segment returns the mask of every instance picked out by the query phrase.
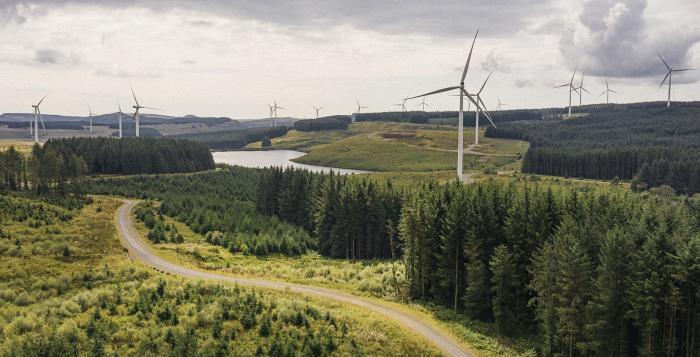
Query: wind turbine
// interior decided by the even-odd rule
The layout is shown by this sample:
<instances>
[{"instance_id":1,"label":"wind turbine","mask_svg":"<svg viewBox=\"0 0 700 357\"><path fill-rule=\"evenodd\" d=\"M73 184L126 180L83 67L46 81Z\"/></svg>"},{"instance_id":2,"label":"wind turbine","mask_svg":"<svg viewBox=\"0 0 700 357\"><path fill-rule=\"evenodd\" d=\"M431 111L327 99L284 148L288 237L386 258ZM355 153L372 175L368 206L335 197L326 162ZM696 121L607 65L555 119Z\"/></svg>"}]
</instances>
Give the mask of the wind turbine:
<instances>
[{"instance_id":1,"label":"wind turbine","mask_svg":"<svg viewBox=\"0 0 700 357\"><path fill-rule=\"evenodd\" d=\"M584 91L590 95L591 95L591 93L583 87L584 75L582 72L581 80L578 88L576 88L580 91L578 91L579 97L579 107L583 106L582 105L582 95L583 91Z\"/></svg>"},{"instance_id":2,"label":"wind turbine","mask_svg":"<svg viewBox=\"0 0 700 357\"><path fill-rule=\"evenodd\" d=\"M569 104L568 115L571 116L572 112L572 92L578 92L576 88L575 86L574 88L573 81L577 70L576 68L574 72L572 75L570 82L562 85L557 86L554 88L568 87L569 89Z\"/></svg>"},{"instance_id":3,"label":"wind turbine","mask_svg":"<svg viewBox=\"0 0 700 357\"><path fill-rule=\"evenodd\" d=\"M132 108L136 109L135 110L133 117L134 117L135 125L135 137L140 137L140 129L139 110L142 109L146 109L157 110L159 109L142 106L140 105L133 89L133 87L131 87L131 91L135 102L135 104Z\"/></svg>"},{"instance_id":4,"label":"wind turbine","mask_svg":"<svg viewBox=\"0 0 700 357\"><path fill-rule=\"evenodd\" d=\"M609 84L607 78L606 80L606 89L599 95L601 96L604 94L606 94L606 104L609 104L609 93L621 94L619 92L612 90L609 88Z\"/></svg>"},{"instance_id":5,"label":"wind turbine","mask_svg":"<svg viewBox=\"0 0 700 357\"><path fill-rule=\"evenodd\" d=\"M274 100L274 107L273 105L274 112L274 125L276 128L277 124L277 119L278 109L286 109L280 106L276 103L276 100Z\"/></svg>"},{"instance_id":6,"label":"wind turbine","mask_svg":"<svg viewBox=\"0 0 700 357\"><path fill-rule=\"evenodd\" d=\"M683 69L672 69L670 66L664 59L658 51L657 52L658 56L665 66L668 72L661 83L659 87L660 88L663 86L666 81L667 78L668 80L668 96L667 107L670 107L671 103L671 95L672 77L672 73L675 72L681 72L693 70L689 68Z\"/></svg>"},{"instance_id":7,"label":"wind turbine","mask_svg":"<svg viewBox=\"0 0 700 357\"><path fill-rule=\"evenodd\" d=\"M46 97L45 95L37 104L33 105L32 104L34 115L34 129L33 131L35 144L39 142L38 135L38 123L40 119L42 126L44 130L45 133L46 131L45 126L43 120L42 116L41 118L40 106L43 101ZM32 124L30 121L30 135L32 131L31 130Z\"/></svg>"},{"instance_id":8,"label":"wind turbine","mask_svg":"<svg viewBox=\"0 0 700 357\"><path fill-rule=\"evenodd\" d=\"M92 113L90 105L88 105L89 113L89 129L91 136L93 132L93 121L92 119L93 115L93 111Z\"/></svg>"},{"instance_id":9,"label":"wind turbine","mask_svg":"<svg viewBox=\"0 0 700 357\"><path fill-rule=\"evenodd\" d=\"M366 109L369 107L361 106L358 100L356 98L357 108L357 113L359 114L361 113L361 109Z\"/></svg>"},{"instance_id":10,"label":"wind turbine","mask_svg":"<svg viewBox=\"0 0 700 357\"><path fill-rule=\"evenodd\" d=\"M502 107L506 106L507 104L501 102L499 97L497 97L498 105L496 106L496 110L500 111Z\"/></svg>"},{"instance_id":11,"label":"wind turbine","mask_svg":"<svg viewBox=\"0 0 700 357\"><path fill-rule=\"evenodd\" d=\"M274 110L274 106L269 104L267 104L267 105L269 109L269 117L268 115L269 121L269 127L272 127L273 116Z\"/></svg>"},{"instance_id":12,"label":"wind turbine","mask_svg":"<svg viewBox=\"0 0 700 357\"><path fill-rule=\"evenodd\" d=\"M476 95L476 100L477 104L475 112L475 137L474 144L475 146L479 144L479 122L480 112L483 111L486 117L491 123L495 127L496 127L486 109L485 104L482 99L481 94L485 87L493 72L489 73L489 74L479 90Z\"/></svg>"},{"instance_id":13,"label":"wind turbine","mask_svg":"<svg viewBox=\"0 0 700 357\"><path fill-rule=\"evenodd\" d=\"M421 103L419 103L419 106L423 106L422 107L423 112L425 112L425 108L426 106L430 107L430 105L429 105L425 102L425 98L424 96Z\"/></svg>"},{"instance_id":14,"label":"wind turbine","mask_svg":"<svg viewBox=\"0 0 700 357\"><path fill-rule=\"evenodd\" d=\"M459 85L440 89L406 99L411 99L418 98L440 93L451 91L456 89L460 91L459 95L460 99L459 106L458 133L457 168L457 175L459 180L462 181L463 179L462 173L463 169L463 154L464 150L463 143L464 139L463 134L464 104L464 97L466 96L470 102L475 104L478 109L479 105L475 100L465 89L465 80L469 67L475 42L478 35L479 31L477 30L473 40L463 72L461 76Z\"/></svg>"},{"instance_id":15,"label":"wind turbine","mask_svg":"<svg viewBox=\"0 0 700 357\"><path fill-rule=\"evenodd\" d=\"M313 106L312 108L316 111L316 119L320 118L319 117L319 111L325 107L323 106L317 107Z\"/></svg>"}]
</instances>

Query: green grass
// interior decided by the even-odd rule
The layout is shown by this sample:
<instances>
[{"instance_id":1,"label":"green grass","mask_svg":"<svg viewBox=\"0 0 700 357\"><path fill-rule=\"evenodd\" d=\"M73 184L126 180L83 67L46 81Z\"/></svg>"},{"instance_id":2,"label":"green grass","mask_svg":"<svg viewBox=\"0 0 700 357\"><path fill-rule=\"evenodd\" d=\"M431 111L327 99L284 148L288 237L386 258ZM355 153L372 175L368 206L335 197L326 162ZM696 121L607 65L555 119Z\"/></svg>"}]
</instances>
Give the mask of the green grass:
<instances>
[{"instance_id":1,"label":"green grass","mask_svg":"<svg viewBox=\"0 0 700 357\"><path fill-rule=\"evenodd\" d=\"M193 232L185 225L165 216L166 223L175 225L178 230L185 238L185 244L150 244L151 248L159 255L169 260L189 267L242 277L251 277L326 287L378 299L408 312L415 314L429 324L450 332L459 338L470 350L479 356L534 356L532 349L532 341L525 339L512 340L498 336L492 325L477 322L439 306L405 303L402 299L405 279L403 262L399 261L382 260L362 261L353 261L324 258L315 253L306 254L299 257L288 257L277 255L260 257L231 253L226 249L206 243L202 236ZM137 230L142 238L149 232L142 223L136 223Z\"/></svg>"}]
</instances>

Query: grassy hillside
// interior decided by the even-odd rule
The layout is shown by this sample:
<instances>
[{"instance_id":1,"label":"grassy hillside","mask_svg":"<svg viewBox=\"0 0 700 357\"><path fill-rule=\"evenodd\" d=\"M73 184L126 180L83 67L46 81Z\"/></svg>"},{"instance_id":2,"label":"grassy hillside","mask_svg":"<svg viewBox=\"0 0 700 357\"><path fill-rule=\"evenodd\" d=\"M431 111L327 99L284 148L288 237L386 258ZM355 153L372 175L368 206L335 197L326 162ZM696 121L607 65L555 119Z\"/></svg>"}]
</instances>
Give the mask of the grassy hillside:
<instances>
[{"instance_id":1,"label":"grassy hillside","mask_svg":"<svg viewBox=\"0 0 700 357\"><path fill-rule=\"evenodd\" d=\"M281 292L270 292L180 279L156 274L132 264L119 244L113 223L115 210L121 202L107 198L97 198L80 210L70 211L28 199L3 197L0 201L0 219L3 225L0 238L0 355L203 355L305 354L328 355L436 355L436 351L419 339L407 336L400 328L360 309Z\"/></svg>"}]
</instances>

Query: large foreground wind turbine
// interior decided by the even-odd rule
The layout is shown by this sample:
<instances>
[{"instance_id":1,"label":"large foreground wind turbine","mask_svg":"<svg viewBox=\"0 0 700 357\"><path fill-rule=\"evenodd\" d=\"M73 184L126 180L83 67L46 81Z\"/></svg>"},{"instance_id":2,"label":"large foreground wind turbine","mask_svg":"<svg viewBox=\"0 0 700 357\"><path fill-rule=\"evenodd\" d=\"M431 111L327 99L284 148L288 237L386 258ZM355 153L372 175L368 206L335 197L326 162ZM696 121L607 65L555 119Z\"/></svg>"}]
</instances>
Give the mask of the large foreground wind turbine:
<instances>
[{"instance_id":1,"label":"large foreground wind turbine","mask_svg":"<svg viewBox=\"0 0 700 357\"><path fill-rule=\"evenodd\" d=\"M672 73L675 72L681 72L693 70L689 68L683 69L672 69L670 66L661 55L658 51L657 53L658 56L665 66L668 72L661 83L659 87L660 88L663 86L666 81L667 78L668 80L668 96L667 107L670 107L671 103L671 95L672 77Z\"/></svg>"},{"instance_id":2,"label":"large foreground wind turbine","mask_svg":"<svg viewBox=\"0 0 700 357\"><path fill-rule=\"evenodd\" d=\"M312 108L315 110L316 114L316 119L320 118L319 117L319 111L325 107L323 106L317 107L313 106Z\"/></svg>"},{"instance_id":3,"label":"large foreground wind turbine","mask_svg":"<svg viewBox=\"0 0 700 357\"><path fill-rule=\"evenodd\" d=\"M583 106L582 105L582 95L583 91L584 91L590 95L591 95L591 93L583 87L584 78L584 74L582 72L581 79L578 89L579 99L579 107Z\"/></svg>"},{"instance_id":4,"label":"large foreground wind turbine","mask_svg":"<svg viewBox=\"0 0 700 357\"><path fill-rule=\"evenodd\" d=\"M606 96L606 104L609 104L609 94L612 93L619 94L619 92L612 90L609 88L609 84L607 78L606 80L606 88L600 95L601 97L604 93Z\"/></svg>"},{"instance_id":5,"label":"large foreground wind turbine","mask_svg":"<svg viewBox=\"0 0 700 357\"><path fill-rule=\"evenodd\" d=\"M463 178L462 172L463 170L463 154L464 150L463 139L464 101L465 95L469 100L469 101L479 107L479 105L475 100L465 89L464 83L468 70L475 42L479 31L477 30L473 40L463 72L461 76L459 85L440 89L406 99L412 99L450 91L457 89L459 92L460 99L459 106L458 131L457 170L458 179L462 182Z\"/></svg>"},{"instance_id":6,"label":"large foreground wind turbine","mask_svg":"<svg viewBox=\"0 0 700 357\"><path fill-rule=\"evenodd\" d=\"M574 78L577 70L576 68L574 72L572 75L570 82L568 83L557 86L554 88L568 87L569 91L569 104L568 115L571 116L572 112L572 92L578 92L576 88L573 84Z\"/></svg>"},{"instance_id":7,"label":"large foreground wind turbine","mask_svg":"<svg viewBox=\"0 0 700 357\"><path fill-rule=\"evenodd\" d=\"M45 133L46 131L42 116L41 117L40 106L41 104L46 97L45 95L37 104L33 105L32 104L34 115L34 129L33 131L35 144L39 142L38 135L38 124L40 120L42 125ZM30 134L31 132L31 128L32 124L30 121Z\"/></svg>"},{"instance_id":8,"label":"large foreground wind turbine","mask_svg":"<svg viewBox=\"0 0 700 357\"><path fill-rule=\"evenodd\" d=\"M480 112L483 112L488 120L489 120L494 127L496 127L486 109L485 103L483 101L481 94L485 87L493 72L489 73L489 74L477 93L476 94L476 100L477 104L475 112L475 133L474 144L475 146L479 144L479 122Z\"/></svg>"}]
</instances>

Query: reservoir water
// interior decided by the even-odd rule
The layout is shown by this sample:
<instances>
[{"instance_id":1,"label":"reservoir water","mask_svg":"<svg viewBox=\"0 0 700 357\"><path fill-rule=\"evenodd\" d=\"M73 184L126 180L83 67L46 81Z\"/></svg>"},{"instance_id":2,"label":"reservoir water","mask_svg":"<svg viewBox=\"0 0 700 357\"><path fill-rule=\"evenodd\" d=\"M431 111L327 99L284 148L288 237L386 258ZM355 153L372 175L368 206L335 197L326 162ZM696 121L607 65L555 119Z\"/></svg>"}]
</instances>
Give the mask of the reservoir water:
<instances>
[{"instance_id":1,"label":"reservoir water","mask_svg":"<svg viewBox=\"0 0 700 357\"><path fill-rule=\"evenodd\" d=\"M368 171L360 170L337 168L296 163L290 160L304 156L307 153L291 150L270 150L266 151L221 151L212 153L215 163L241 166L245 167L260 168L269 167L296 168L308 170L314 172L328 172L331 170L337 173L346 175L349 174L359 174L368 173Z\"/></svg>"}]
</instances>

